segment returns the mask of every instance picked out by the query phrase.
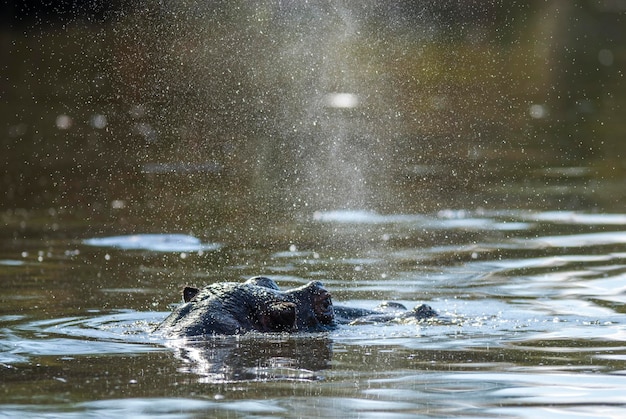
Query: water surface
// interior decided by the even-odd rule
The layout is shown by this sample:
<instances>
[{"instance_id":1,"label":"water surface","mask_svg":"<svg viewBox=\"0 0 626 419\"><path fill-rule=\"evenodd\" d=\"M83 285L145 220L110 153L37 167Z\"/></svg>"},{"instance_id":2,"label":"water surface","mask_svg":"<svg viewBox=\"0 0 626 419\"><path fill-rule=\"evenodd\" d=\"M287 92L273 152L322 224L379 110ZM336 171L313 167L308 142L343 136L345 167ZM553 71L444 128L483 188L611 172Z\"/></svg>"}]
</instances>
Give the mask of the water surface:
<instances>
[{"instance_id":1,"label":"water surface","mask_svg":"<svg viewBox=\"0 0 626 419\"><path fill-rule=\"evenodd\" d=\"M521 2L503 7L496 2L301 2L174 2L145 0L130 6L113 2L95 15L84 11L43 8L12 21L0 31L7 55L0 97L1 163L0 195L0 416L14 417L529 417L622 417L626 412L626 237L624 141L624 6L619 2ZM181 300L182 286L245 280L256 275L271 276L283 289L321 280L340 304L370 308L385 300L431 305L441 316L425 322L361 323L318 334L255 334L199 340L168 340L150 333Z\"/></svg>"},{"instance_id":2,"label":"water surface","mask_svg":"<svg viewBox=\"0 0 626 419\"><path fill-rule=\"evenodd\" d=\"M306 223L272 226L294 230L294 237L302 237L309 228L325 233L353 234L370 243L364 248L302 245L286 242L277 249L243 246L219 236L221 245L182 250L174 238L191 243L190 237L152 235L102 238L86 237L80 241L57 239L42 248L40 241L19 240L3 250L3 282L14 291L4 293L2 322L3 412L16 415L183 415L252 416L277 415L286 417L395 414L401 416L558 416L598 414L597 405L603 406L600 417L616 417L623 413L626 384L626 338L624 317L625 215L575 212L487 211L447 211L436 214L382 214L361 211L313 212ZM219 337L201 341L167 340L149 333L180 299L178 285L185 283L204 284L219 280L241 280L254 274L270 275L283 287L297 286L314 279L324 281L336 300L351 306L372 307L382 300L394 300L410 305L428 302L442 317L426 322L351 325L323 334L251 334L240 337ZM422 244L422 236L446 234L449 241ZM223 268L218 260L230 261Z\"/></svg>"}]
</instances>

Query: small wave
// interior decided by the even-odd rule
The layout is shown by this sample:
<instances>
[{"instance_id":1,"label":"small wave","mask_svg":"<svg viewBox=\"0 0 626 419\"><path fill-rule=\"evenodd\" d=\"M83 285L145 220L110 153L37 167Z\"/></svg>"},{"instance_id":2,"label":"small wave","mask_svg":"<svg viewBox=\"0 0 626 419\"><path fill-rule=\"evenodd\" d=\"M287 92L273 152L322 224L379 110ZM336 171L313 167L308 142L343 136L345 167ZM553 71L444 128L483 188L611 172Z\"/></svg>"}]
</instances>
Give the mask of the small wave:
<instances>
[{"instance_id":1,"label":"small wave","mask_svg":"<svg viewBox=\"0 0 626 419\"><path fill-rule=\"evenodd\" d=\"M424 220L424 216L418 215L393 214L387 215L382 215L373 211L363 210L335 210L331 211L318 211L314 212L313 217L314 221L348 223L369 224L398 223L403 222L415 222Z\"/></svg>"},{"instance_id":2,"label":"small wave","mask_svg":"<svg viewBox=\"0 0 626 419\"><path fill-rule=\"evenodd\" d=\"M246 416L265 416L287 411L275 400L248 400L222 401L223 396L218 393L214 395L215 400L204 400L188 398L134 398L98 400L89 401L78 404L77 407L98 417L137 417L141 418L154 417L190 417L195 415L206 416L207 412L225 412L220 417L238 416L238 412Z\"/></svg>"},{"instance_id":3,"label":"small wave","mask_svg":"<svg viewBox=\"0 0 626 419\"><path fill-rule=\"evenodd\" d=\"M577 234L553 236L546 236L523 240L526 244L542 247L556 247L565 248L578 247L595 246L617 244L622 244L626 243L626 231L617 231L613 232L603 232L583 234Z\"/></svg>"},{"instance_id":4,"label":"small wave","mask_svg":"<svg viewBox=\"0 0 626 419\"><path fill-rule=\"evenodd\" d=\"M593 214L570 211L547 211L547 212L519 214L520 217L528 220L537 221L567 224L598 225L626 225L626 214Z\"/></svg>"},{"instance_id":5,"label":"small wave","mask_svg":"<svg viewBox=\"0 0 626 419\"><path fill-rule=\"evenodd\" d=\"M21 266L25 264L25 262L20 260L4 259L2 260L0 260L0 265L9 266Z\"/></svg>"},{"instance_id":6,"label":"small wave","mask_svg":"<svg viewBox=\"0 0 626 419\"><path fill-rule=\"evenodd\" d=\"M89 355L120 354L135 354L167 350L158 339L148 333L166 313L125 311L95 316L68 317L53 319L37 320L15 325L10 329L5 329L0 335L2 339L0 346L0 366L29 362L33 356L46 356L69 357Z\"/></svg>"},{"instance_id":7,"label":"small wave","mask_svg":"<svg viewBox=\"0 0 626 419\"><path fill-rule=\"evenodd\" d=\"M192 236L179 234L136 234L134 235L125 235L95 238L85 239L83 243L90 246L103 247L113 247L126 250L146 250L160 252L185 252L208 251L220 250L222 244L216 243L203 243L197 238Z\"/></svg>"},{"instance_id":8,"label":"small wave","mask_svg":"<svg viewBox=\"0 0 626 419\"><path fill-rule=\"evenodd\" d=\"M323 222L330 222L348 224L413 224L422 228L437 229L495 230L509 231L516 230L526 230L532 227L532 223L517 221L500 220L489 217L479 217L468 211L441 211L435 216L430 216L419 214L380 214L376 212L367 210L335 210L331 211L317 211L313 213L313 220Z\"/></svg>"}]
</instances>

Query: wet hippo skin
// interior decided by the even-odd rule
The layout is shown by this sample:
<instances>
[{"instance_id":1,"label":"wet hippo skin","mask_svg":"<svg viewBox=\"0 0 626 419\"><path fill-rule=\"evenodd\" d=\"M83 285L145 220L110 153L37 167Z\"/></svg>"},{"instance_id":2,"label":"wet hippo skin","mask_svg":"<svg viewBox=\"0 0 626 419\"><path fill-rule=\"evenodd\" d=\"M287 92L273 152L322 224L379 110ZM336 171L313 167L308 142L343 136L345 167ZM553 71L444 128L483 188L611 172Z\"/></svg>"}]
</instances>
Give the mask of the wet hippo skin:
<instances>
[{"instance_id":1,"label":"wet hippo skin","mask_svg":"<svg viewBox=\"0 0 626 419\"><path fill-rule=\"evenodd\" d=\"M339 324L345 324L360 320L364 322L388 321L398 317L426 318L436 316L436 312L426 305L421 305L410 311L397 303L389 303L374 310L337 306L333 305L331 295L324 287L321 282L315 281L300 287L282 291L272 279L264 277L254 277L243 283L225 282L212 284L202 289L186 286L183 291L183 304L177 307L154 331L172 337L184 337L218 335L235 335L253 331L260 332L319 332L331 330Z\"/></svg>"}]
</instances>

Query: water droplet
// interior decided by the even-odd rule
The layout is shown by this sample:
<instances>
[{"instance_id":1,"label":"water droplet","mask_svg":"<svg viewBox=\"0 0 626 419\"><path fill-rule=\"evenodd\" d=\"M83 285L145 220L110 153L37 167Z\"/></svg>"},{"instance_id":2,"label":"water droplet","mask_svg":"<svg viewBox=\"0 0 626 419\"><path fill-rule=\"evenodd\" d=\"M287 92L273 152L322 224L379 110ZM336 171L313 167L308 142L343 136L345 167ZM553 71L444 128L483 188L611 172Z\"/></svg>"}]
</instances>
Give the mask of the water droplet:
<instances>
[{"instance_id":1,"label":"water droplet","mask_svg":"<svg viewBox=\"0 0 626 419\"><path fill-rule=\"evenodd\" d=\"M98 129L102 129L106 127L107 125L107 119L105 115L100 114L96 114L91 117L90 122L91 126L94 128Z\"/></svg>"},{"instance_id":2,"label":"water droplet","mask_svg":"<svg viewBox=\"0 0 626 419\"><path fill-rule=\"evenodd\" d=\"M614 60L614 55L612 51L608 49L603 49L598 52L598 60L602 65L606 66L610 66L613 64Z\"/></svg>"},{"instance_id":3,"label":"water droplet","mask_svg":"<svg viewBox=\"0 0 626 419\"><path fill-rule=\"evenodd\" d=\"M349 93L332 93L325 96L325 102L326 106L333 108L356 108L359 104L359 99L357 95Z\"/></svg>"},{"instance_id":4,"label":"water droplet","mask_svg":"<svg viewBox=\"0 0 626 419\"><path fill-rule=\"evenodd\" d=\"M529 109L529 114L532 118L537 119L541 119L547 116L547 110L545 106L546 105L538 104L532 104Z\"/></svg>"},{"instance_id":5,"label":"water droplet","mask_svg":"<svg viewBox=\"0 0 626 419\"><path fill-rule=\"evenodd\" d=\"M58 129L65 130L70 129L73 123L73 121L71 117L67 115L63 114L57 116L55 124Z\"/></svg>"}]
</instances>

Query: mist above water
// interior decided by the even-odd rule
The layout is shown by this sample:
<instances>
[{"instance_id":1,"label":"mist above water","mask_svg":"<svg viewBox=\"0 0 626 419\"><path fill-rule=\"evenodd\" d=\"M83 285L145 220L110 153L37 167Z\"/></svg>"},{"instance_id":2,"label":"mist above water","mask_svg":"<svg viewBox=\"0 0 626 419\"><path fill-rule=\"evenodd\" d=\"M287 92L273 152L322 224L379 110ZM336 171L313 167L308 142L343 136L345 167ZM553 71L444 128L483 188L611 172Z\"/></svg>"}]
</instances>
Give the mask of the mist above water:
<instances>
[{"instance_id":1,"label":"mist above water","mask_svg":"<svg viewBox=\"0 0 626 419\"><path fill-rule=\"evenodd\" d=\"M11 90L1 118L7 119L7 151L3 161L7 168L2 191L6 207L81 208L97 212L101 210L152 220L154 227L187 232L187 224L254 215L310 217L315 211L364 210L382 214L425 213L454 208L588 208L600 200L605 207L615 207L615 193L599 195L592 182L624 173L621 113L625 105L620 67L621 48L614 39L623 31L617 11L594 5L588 11L568 4L519 4L505 9L492 2L303 2L183 2L144 0L93 26L77 19L64 26L17 36L10 52L15 68L6 76ZM603 29L596 37L583 37L590 27ZM544 193L561 187L559 197ZM54 106L47 105L51 97L60 98Z\"/></svg>"},{"instance_id":2,"label":"mist above water","mask_svg":"<svg viewBox=\"0 0 626 419\"><path fill-rule=\"evenodd\" d=\"M367 202L368 169L373 159L372 143L378 140L376 130L371 129L371 117L368 113L368 102L375 100L364 80L364 64L358 54L359 44L363 44L361 24L347 5L338 2L316 6L285 6L275 23L281 28L276 35L277 47L264 63L267 72L274 81L273 88L278 89L276 119L278 130L259 147L259 170L274 176L260 176L262 190L284 187L290 191L283 191L281 198L295 206L312 208L345 207L362 208ZM285 154L294 158L284 159Z\"/></svg>"},{"instance_id":3,"label":"mist above water","mask_svg":"<svg viewBox=\"0 0 626 419\"><path fill-rule=\"evenodd\" d=\"M469 180L459 173L480 166L486 158L480 149L483 140L474 138L500 128L492 120L488 102L460 117L455 110L469 101L456 97L476 81L461 79L462 89L438 85L460 76L452 74L446 63L433 61L432 42L440 31L433 22L433 12L426 7L390 6L374 1L356 3L335 1L313 3L288 2L228 5L219 3L201 6L194 3L149 4L145 20L124 29L128 32L119 39L137 50L119 62L123 80L129 73L124 63L139 57L145 73L121 89L139 94L134 100L159 112L157 136L148 149L146 161L176 159L187 161L215 159L240 182L249 178L250 193L257 206L272 209L320 210L343 209L373 209L388 212L416 200L413 192L406 196L391 188L414 183L417 194L427 196L428 183L421 180L436 172L448 181L450 172L462 184ZM473 21L481 31L487 17L455 16ZM485 84L484 98L501 94ZM432 76L440 65L448 74Z\"/></svg>"}]
</instances>

